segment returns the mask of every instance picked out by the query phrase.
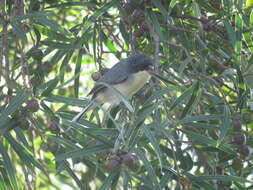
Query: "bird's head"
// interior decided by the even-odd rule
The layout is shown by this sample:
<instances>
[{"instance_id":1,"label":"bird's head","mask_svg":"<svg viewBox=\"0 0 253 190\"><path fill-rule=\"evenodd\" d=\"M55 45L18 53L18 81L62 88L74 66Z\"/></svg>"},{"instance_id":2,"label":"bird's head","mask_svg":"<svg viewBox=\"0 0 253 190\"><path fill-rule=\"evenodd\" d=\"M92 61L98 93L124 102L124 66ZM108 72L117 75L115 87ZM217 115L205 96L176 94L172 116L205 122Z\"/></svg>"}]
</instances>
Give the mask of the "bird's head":
<instances>
[{"instance_id":1,"label":"bird's head","mask_svg":"<svg viewBox=\"0 0 253 190\"><path fill-rule=\"evenodd\" d=\"M146 71L150 74L155 74L155 68L154 63L150 58L150 57L142 53L137 53L139 54L135 54L127 58L127 61L126 59L130 72L132 73L136 73L142 71Z\"/></svg>"}]
</instances>

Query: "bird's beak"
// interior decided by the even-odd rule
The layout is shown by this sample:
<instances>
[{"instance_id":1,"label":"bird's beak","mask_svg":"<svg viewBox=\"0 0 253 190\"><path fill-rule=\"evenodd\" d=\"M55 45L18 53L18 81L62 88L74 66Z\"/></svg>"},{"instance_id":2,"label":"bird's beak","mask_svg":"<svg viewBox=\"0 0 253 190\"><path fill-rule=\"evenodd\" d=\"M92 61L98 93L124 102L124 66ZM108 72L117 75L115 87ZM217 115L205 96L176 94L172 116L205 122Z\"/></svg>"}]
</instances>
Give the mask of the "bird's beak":
<instances>
[{"instance_id":1,"label":"bird's beak","mask_svg":"<svg viewBox=\"0 0 253 190\"><path fill-rule=\"evenodd\" d=\"M148 68L147 72L151 75L152 75L156 74L155 70L155 66L154 65L150 65Z\"/></svg>"}]
</instances>

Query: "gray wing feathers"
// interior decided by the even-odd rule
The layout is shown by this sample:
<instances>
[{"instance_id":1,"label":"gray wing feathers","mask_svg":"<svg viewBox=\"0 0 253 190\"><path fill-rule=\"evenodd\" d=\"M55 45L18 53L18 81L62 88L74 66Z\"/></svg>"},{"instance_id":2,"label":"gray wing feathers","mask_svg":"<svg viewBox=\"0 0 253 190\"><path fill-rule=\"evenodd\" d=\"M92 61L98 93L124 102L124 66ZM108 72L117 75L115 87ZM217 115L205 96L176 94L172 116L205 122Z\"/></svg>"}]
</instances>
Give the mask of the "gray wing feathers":
<instances>
[{"instance_id":1,"label":"gray wing feathers","mask_svg":"<svg viewBox=\"0 0 253 190\"><path fill-rule=\"evenodd\" d=\"M94 95L101 90L105 89L106 87L103 85L98 83L101 82L107 83L111 85L112 85L121 83L126 80L127 80L128 76L128 73L125 61L120 62L122 63L117 64L114 66L107 72L102 77L98 82L92 89L89 93L88 95L94 94L92 95Z\"/></svg>"}]
</instances>

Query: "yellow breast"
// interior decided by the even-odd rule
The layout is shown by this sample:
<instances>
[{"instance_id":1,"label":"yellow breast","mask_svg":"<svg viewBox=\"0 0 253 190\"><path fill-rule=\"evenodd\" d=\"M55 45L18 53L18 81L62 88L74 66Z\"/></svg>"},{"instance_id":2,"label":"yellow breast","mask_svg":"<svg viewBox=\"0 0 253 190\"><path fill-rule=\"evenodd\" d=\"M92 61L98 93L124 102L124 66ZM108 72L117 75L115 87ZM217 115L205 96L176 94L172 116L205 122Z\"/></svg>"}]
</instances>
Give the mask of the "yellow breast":
<instances>
[{"instance_id":1,"label":"yellow breast","mask_svg":"<svg viewBox=\"0 0 253 190\"><path fill-rule=\"evenodd\" d=\"M145 85L145 84L150 78L150 74L146 71L142 71L137 73L136 73L129 77L129 79L122 83L121 84L113 85L113 87L120 91L125 97L129 99L130 98ZM120 101L116 95L109 89L106 90L102 92L104 93L99 93L97 97L96 96L96 101L103 103L107 102L113 104L118 104Z\"/></svg>"},{"instance_id":2,"label":"yellow breast","mask_svg":"<svg viewBox=\"0 0 253 190\"><path fill-rule=\"evenodd\" d=\"M150 76L147 71L142 71L137 73L136 73L131 76L125 83L121 84L115 85L115 89L116 87L125 97L130 98L145 85L145 83L149 80Z\"/></svg>"}]
</instances>

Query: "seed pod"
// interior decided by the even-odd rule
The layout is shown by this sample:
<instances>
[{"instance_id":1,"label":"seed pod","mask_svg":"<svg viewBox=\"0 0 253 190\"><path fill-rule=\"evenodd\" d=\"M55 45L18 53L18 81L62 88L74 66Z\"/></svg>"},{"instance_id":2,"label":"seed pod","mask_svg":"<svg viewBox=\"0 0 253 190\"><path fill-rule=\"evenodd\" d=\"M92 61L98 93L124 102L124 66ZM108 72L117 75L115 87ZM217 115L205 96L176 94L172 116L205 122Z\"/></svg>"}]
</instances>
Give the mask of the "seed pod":
<instances>
[{"instance_id":1,"label":"seed pod","mask_svg":"<svg viewBox=\"0 0 253 190\"><path fill-rule=\"evenodd\" d=\"M60 133L60 129L58 125L56 123L52 123L50 126L50 130L51 132L56 134Z\"/></svg>"},{"instance_id":2,"label":"seed pod","mask_svg":"<svg viewBox=\"0 0 253 190\"><path fill-rule=\"evenodd\" d=\"M134 7L130 4L132 3L126 2L121 5L121 6L124 10L126 14L130 14L134 9Z\"/></svg>"},{"instance_id":3,"label":"seed pod","mask_svg":"<svg viewBox=\"0 0 253 190\"><path fill-rule=\"evenodd\" d=\"M244 112L242 116L243 117L243 121L246 123L249 123L253 121L253 114L249 112Z\"/></svg>"},{"instance_id":4,"label":"seed pod","mask_svg":"<svg viewBox=\"0 0 253 190\"><path fill-rule=\"evenodd\" d=\"M46 144L48 148L49 151L53 153L57 152L57 151L59 147L59 145L55 142L51 140L48 142L46 143L48 144Z\"/></svg>"},{"instance_id":5,"label":"seed pod","mask_svg":"<svg viewBox=\"0 0 253 190\"><path fill-rule=\"evenodd\" d=\"M242 156L247 157L249 155L250 151L249 147L246 145L241 145L239 149L239 153L240 152Z\"/></svg>"},{"instance_id":6,"label":"seed pod","mask_svg":"<svg viewBox=\"0 0 253 190\"><path fill-rule=\"evenodd\" d=\"M137 29L134 31L134 34L135 38L139 38L143 36L144 34L144 30L141 28Z\"/></svg>"},{"instance_id":7,"label":"seed pod","mask_svg":"<svg viewBox=\"0 0 253 190\"><path fill-rule=\"evenodd\" d=\"M241 122L238 118L237 120L233 120L231 123L232 128L233 126L234 131L240 131L241 129Z\"/></svg>"},{"instance_id":8,"label":"seed pod","mask_svg":"<svg viewBox=\"0 0 253 190\"><path fill-rule=\"evenodd\" d=\"M20 118L19 124L20 128L24 130L26 130L30 128L30 122L25 118L21 119Z\"/></svg>"},{"instance_id":9,"label":"seed pod","mask_svg":"<svg viewBox=\"0 0 253 190\"><path fill-rule=\"evenodd\" d=\"M233 138L233 142L239 145L241 145L245 143L246 139L246 137L244 133L239 133L235 134Z\"/></svg>"},{"instance_id":10,"label":"seed pod","mask_svg":"<svg viewBox=\"0 0 253 190\"><path fill-rule=\"evenodd\" d=\"M91 76L94 81L96 81L100 79L101 77L101 73L99 72L94 72L94 74L93 72Z\"/></svg>"},{"instance_id":11,"label":"seed pod","mask_svg":"<svg viewBox=\"0 0 253 190\"><path fill-rule=\"evenodd\" d=\"M44 55L42 51L43 50L37 49L36 49L32 51L31 54L31 55L34 59L39 61L42 60L42 59Z\"/></svg>"},{"instance_id":12,"label":"seed pod","mask_svg":"<svg viewBox=\"0 0 253 190\"><path fill-rule=\"evenodd\" d=\"M49 73L53 68L54 66L49 62L48 61L44 62L41 66L41 70L44 72Z\"/></svg>"},{"instance_id":13,"label":"seed pod","mask_svg":"<svg viewBox=\"0 0 253 190\"><path fill-rule=\"evenodd\" d=\"M145 19L145 12L143 10L137 9L135 10L134 11L131 15L131 20L133 24L143 23Z\"/></svg>"},{"instance_id":14,"label":"seed pod","mask_svg":"<svg viewBox=\"0 0 253 190\"><path fill-rule=\"evenodd\" d=\"M33 112L37 112L39 109L39 104L37 100L33 99L31 100L27 100L26 103L26 107L27 107L29 111Z\"/></svg>"},{"instance_id":15,"label":"seed pod","mask_svg":"<svg viewBox=\"0 0 253 190\"><path fill-rule=\"evenodd\" d=\"M133 171L137 171L139 169L140 165L139 159L138 158L135 154L129 153L122 155L123 162L127 167Z\"/></svg>"},{"instance_id":16,"label":"seed pod","mask_svg":"<svg viewBox=\"0 0 253 190\"><path fill-rule=\"evenodd\" d=\"M20 110L17 110L11 114L11 116L13 119L17 119L21 117L22 114Z\"/></svg>"},{"instance_id":17,"label":"seed pod","mask_svg":"<svg viewBox=\"0 0 253 190\"><path fill-rule=\"evenodd\" d=\"M119 157L115 155L111 157L106 161L105 168L108 172L112 172L117 171L119 170L121 166L121 162L120 157Z\"/></svg>"},{"instance_id":18,"label":"seed pod","mask_svg":"<svg viewBox=\"0 0 253 190\"><path fill-rule=\"evenodd\" d=\"M30 83L31 81L32 86L35 87L39 86L41 84L41 80L37 77L35 75L32 79L31 77Z\"/></svg>"},{"instance_id":19,"label":"seed pod","mask_svg":"<svg viewBox=\"0 0 253 190\"><path fill-rule=\"evenodd\" d=\"M235 157L232 162L232 168L235 170L239 170L237 171L242 170L240 169L244 166L242 166L242 162L241 158L237 157Z\"/></svg>"}]
</instances>

